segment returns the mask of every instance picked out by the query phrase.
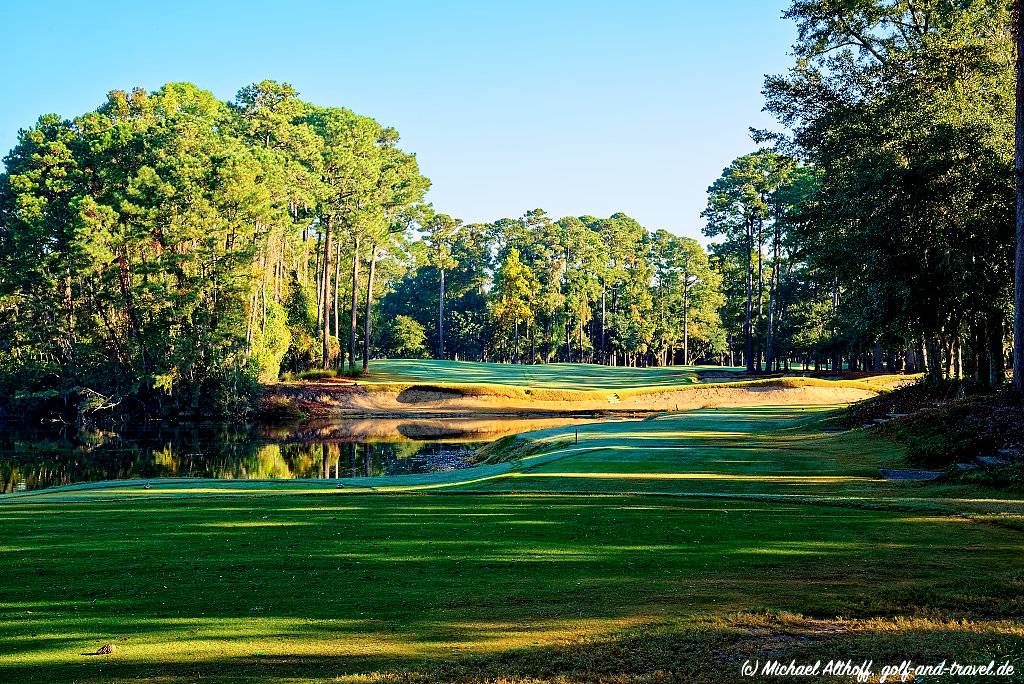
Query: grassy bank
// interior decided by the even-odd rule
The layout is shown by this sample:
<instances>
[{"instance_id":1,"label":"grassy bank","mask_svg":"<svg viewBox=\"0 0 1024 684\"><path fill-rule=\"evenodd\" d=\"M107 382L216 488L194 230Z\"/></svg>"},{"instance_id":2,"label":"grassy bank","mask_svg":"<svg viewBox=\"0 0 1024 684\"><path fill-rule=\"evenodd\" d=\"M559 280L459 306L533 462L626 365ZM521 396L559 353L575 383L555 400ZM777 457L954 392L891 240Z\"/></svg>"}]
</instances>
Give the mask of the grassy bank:
<instances>
[{"instance_id":1,"label":"grassy bank","mask_svg":"<svg viewBox=\"0 0 1024 684\"><path fill-rule=\"evenodd\" d=\"M403 682L408 681L583 682L739 681L739 665L747 658L866 657L877 661L1012 658L1024 658L1023 501L977 487L883 481L877 468L902 462L900 446L862 431L832 435L821 431L822 409L762 408L700 411L643 421L580 426L532 433L521 459L469 471L365 482L374 489L335 489L330 482L196 482L74 489L1 500L3 572L0 594L0 677L4 681L300 681ZM85 656L107 642L119 647L111 656Z\"/></svg>"}]
</instances>

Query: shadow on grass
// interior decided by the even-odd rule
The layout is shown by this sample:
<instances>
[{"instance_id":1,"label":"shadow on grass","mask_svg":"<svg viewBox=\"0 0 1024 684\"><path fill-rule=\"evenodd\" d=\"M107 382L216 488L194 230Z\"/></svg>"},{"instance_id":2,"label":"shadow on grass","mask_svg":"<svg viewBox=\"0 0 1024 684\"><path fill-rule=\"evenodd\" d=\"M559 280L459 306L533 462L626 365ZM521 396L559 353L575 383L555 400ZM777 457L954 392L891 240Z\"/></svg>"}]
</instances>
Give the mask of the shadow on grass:
<instances>
[{"instance_id":1,"label":"shadow on grass","mask_svg":"<svg viewBox=\"0 0 1024 684\"><path fill-rule=\"evenodd\" d=\"M449 656L433 658L303 654L299 655L255 653L231 657L215 657L194 662L137 662L126 655L98 656L83 662L44 668L51 681L158 680L164 682L218 681L275 681L337 678L368 683L417 682L556 682L563 684L685 681L707 683L751 681L741 676L740 666L745 660L814 662L840 658L857 662L874 661L876 668L910 659L916 664L929 664L953 657L963 663L982 664L992 659L1019 664L1024 651L1024 640L1004 624L945 624L932 621L873 621L851 622L810 620L796 616L738 614L719 620L682 625L654 624L641 630L627 629L609 637L564 644L503 649L484 655L466 656L453 651ZM37 668L16 667L0 669L13 681L44 680Z\"/></svg>"},{"instance_id":2,"label":"shadow on grass","mask_svg":"<svg viewBox=\"0 0 1024 684\"><path fill-rule=\"evenodd\" d=\"M249 499L236 504L200 499L80 504L11 504L3 509L5 534L0 543L0 681L97 681L146 678L272 681L289 677L316 678L377 671L382 681L442 681L530 677L566 681L658 681L656 672L722 672L718 652L739 653L750 636L730 616L746 612L792 612L821 618L927 614L967 620L1016 619L1024 613L1019 532L916 514L721 500L668 501L636 496L355 496ZM79 655L109 641L119 645L114 656L86 659ZM941 622L928 644L960 637ZM898 625L877 643L906 641L908 631ZM963 624L965 649L981 643Z\"/></svg>"}]
</instances>

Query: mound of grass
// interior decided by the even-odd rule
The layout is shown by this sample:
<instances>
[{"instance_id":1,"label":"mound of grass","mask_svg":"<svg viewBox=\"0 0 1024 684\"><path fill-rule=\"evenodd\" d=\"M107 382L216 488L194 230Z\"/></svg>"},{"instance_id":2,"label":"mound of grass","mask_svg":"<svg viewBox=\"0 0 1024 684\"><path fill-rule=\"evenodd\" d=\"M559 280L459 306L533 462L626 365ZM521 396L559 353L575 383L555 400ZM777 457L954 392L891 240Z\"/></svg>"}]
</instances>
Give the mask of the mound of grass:
<instances>
[{"instance_id":1,"label":"mound of grass","mask_svg":"<svg viewBox=\"0 0 1024 684\"><path fill-rule=\"evenodd\" d=\"M973 461L978 455L994 455L1000 449L1024 450L1024 409L1019 398L1008 391L983 394L981 388L969 382L926 382L922 381L853 405L838 413L828 423L847 428L873 424L880 419L886 419L877 429L883 434L905 445L909 460L918 465L931 468L945 468L957 462ZM993 482L1002 480L990 478Z\"/></svg>"},{"instance_id":2,"label":"mound of grass","mask_svg":"<svg viewBox=\"0 0 1024 684\"><path fill-rule=\"evenodd\" d=\"M568 438L548 440L538 440L523 438L518 435L509 435L484 446L475 452L474 461L480 464L492 464L519 461L535 456L564 448L573 443L573 440Z\"/></svg>"},{"instance_id":3,"label":"mound of grass","mask_svg":"<svg viewBox=\"0 0 1024 684\"><path fill-rule=\"evenodd\" d=\"M899 415L908 414L946 404L951 401L966 396L970 393L977 394L977 389L969 384L954 382L935 383L919 380L919 381L879 393L876 397L851 405L832 418L832 424L847 428L857 427L894 414Z\"/></svg>"},{"instance_id":4,"label":"mound of grass","mask_svg":"<svg viewBox=\"0 0 1024 684\"><path fill-rule=\"evenodd\" d=\"M946 402L937 406L925 408L910 416L896 420L882 427L883 432L906 445L909 457L912 461L931 467L944 467L960 461L972 461L978 456L993 455L1000 449L1021 450L1024 446L1024 408L1019 399L1009 392L1001 392L991 395L966 397Z\"/></svg>"},{"instance_id":5,"label":"mound of grass","mask_svg":"<svg viewBox=\"0 0 1024 684\"><path fill-rule=\"evenodd\" d=\"M1017 493L1024 493L1024 461L1017 462L1002 466L953 473L951 479L957 482L968 484L973 484L1005 490Z\"/></svg>"}]
</instances>

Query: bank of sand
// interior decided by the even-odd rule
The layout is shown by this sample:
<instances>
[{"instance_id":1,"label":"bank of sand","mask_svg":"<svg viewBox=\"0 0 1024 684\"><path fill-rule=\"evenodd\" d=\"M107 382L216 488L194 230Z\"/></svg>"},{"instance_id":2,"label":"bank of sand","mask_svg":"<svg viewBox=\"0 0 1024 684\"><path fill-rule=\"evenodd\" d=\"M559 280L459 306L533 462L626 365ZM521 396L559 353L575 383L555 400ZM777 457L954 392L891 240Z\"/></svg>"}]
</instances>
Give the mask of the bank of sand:
<instances>
[{"instance_id":1,"label":"bank of sand","mask_svg":"<svg viewBox=\"0 0 1024 684\"><path fill-rule=\"evenodd\" d=\"M878 392L872 386L857 382L799 381L784 380L773 382L697 385L678 388L643 388L618 391L562 391L487 385L402 385L342 384L329 382L283 383L270 388L267 401L285 401L311 416L361 416L365 417L487 415L604 415L678 411L708 408L783 405L830 405L851 403L875 396Z\"/></svg>"}]
</instances>

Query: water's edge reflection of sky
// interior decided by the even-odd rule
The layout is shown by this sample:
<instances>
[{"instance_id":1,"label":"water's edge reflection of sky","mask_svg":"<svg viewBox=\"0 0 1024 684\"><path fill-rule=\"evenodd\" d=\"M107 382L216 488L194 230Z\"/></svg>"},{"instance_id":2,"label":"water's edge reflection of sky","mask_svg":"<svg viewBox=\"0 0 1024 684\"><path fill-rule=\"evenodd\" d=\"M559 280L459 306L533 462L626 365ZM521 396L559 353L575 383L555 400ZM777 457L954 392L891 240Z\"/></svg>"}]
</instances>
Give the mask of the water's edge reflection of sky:
<instances>
[{"instance_id":1,"label":"water's edge reflection of sky","mask_svg":"<svg viewBox=\"0 0 1024 684\"><path fill-rule=\"evenodd\" d=\"M72 429L7 423L0 430L0 494L85 482L168 477L195 477L231 479L350 478L448 470L472 466L476 448L506 435L588 421L569 418L451 418L443 419L350 419L314 422L290 427L153 422L116 431L102 430L77 431Z\"/></svg>"}]
</instances>

